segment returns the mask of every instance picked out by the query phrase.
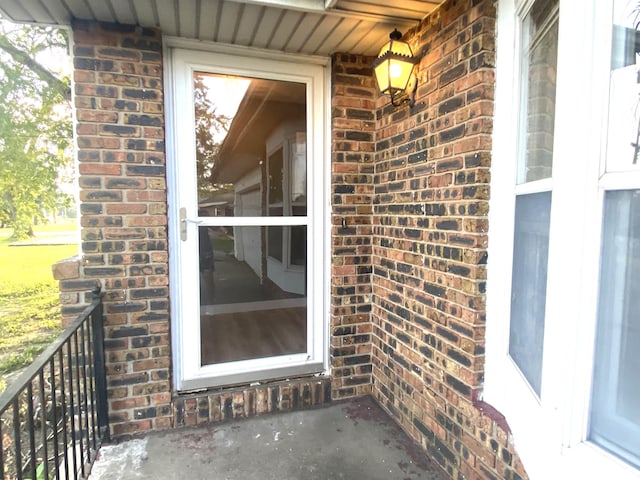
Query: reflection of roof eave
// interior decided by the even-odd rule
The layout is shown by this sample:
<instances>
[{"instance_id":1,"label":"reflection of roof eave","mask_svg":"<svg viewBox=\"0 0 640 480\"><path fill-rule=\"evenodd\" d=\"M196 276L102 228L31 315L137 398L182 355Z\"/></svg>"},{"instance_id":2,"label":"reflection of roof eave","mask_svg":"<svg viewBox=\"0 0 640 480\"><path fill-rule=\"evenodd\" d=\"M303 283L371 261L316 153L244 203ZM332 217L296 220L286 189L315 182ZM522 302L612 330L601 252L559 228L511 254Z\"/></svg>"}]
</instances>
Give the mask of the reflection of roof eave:
<instances>
[{"instance_id":1,"label":"reflection of roof eave","mask_svg":"<svg viewBox=\"0 0 640 480\"><path fill-rule=\"evenodd\" d=\"M220 155L217 167L213 173L213 176L215 183L234 183L259 165L259 161L263 160L261 156L253 154L236 154L228 153L226 156Z\"/></svg>"},{"instance_id":2,"label":"reflection of roof eave","mask_svg":"<svg viewBox=\"0 0 640 480\"><path fill-rule=\"evenodd\" d=\"M254 99L254 82L252 81L247 89L243 98L239 105L235 115L230 123L228 131L220 147L220 158L226 157L233 151L236 144L242 136L242 131L247 125L250 119L248 112L258 110L259 102Z\"/></svg>"},{"instance_id":3,"label":"reflection of roof eave","mask_svg":"<svg viewBox=\"0 0 640 480\"><path fill-rule=\"evenodd\" d=\"M213 175L215 183L234 183L240 178L259 166L259 162L265 159L266 141L276 127L284 121L293 119L298 120L304 120L306 109L305 102L304 85L280 82L262 81L253 79L245 94L231 123L227 134L221 145L218 159Z\"/></svg>"},{"instance_id":4,"label":"reflection of roof eave","mask_svg":"<svg viewBox=\"0 0 640 480\"><path fill-rule=\"evenodd\" d=\"M236 164L246 162L248 159L243 159L241 155L233 154L233 147L236 143L242 129L241 124L246 111L250 108L253 88L253 81L247 89L244 96L239 105L235 115L230 123L228 131L223 141L220 146L218 161L215 166L212 173L216 183L232 183L238 178L248 171L249 167L242 168L240 174L237 173L237 168L232 168Z\"/></svg>"}]
</instances>

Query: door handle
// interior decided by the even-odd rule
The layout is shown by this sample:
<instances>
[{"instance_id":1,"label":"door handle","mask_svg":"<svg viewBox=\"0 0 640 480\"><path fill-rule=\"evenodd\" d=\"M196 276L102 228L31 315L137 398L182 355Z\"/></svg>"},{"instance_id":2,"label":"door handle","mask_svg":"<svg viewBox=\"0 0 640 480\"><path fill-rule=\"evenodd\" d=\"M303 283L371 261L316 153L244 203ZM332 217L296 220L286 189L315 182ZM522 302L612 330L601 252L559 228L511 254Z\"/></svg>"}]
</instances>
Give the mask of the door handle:
<instances>
[{"instance_id":1,"label":"door handle","mask_svg":"<svg viewBox=\"0 0 640 480\"><path fill-rule=\"evenodd\" d=\"M187 218L186 209L185 207L181 207L179 211L180 223L180 235L181 241L187 241L187 224L192 223L197 225L203 222L200 220L195 220Z\"/></svg>"}]
</instances>

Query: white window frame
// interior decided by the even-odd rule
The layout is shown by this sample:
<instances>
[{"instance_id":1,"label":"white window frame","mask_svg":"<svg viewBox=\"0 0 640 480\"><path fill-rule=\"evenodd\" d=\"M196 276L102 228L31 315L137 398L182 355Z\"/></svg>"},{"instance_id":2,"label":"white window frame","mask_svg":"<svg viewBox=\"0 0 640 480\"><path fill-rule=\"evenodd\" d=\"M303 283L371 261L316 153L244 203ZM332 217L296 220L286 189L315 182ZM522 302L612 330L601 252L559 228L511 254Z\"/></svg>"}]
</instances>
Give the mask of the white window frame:
<instances>
[{"instance_id":1,"label":"white window frame","mask_svg":"<svg viewBox=\"0 0 640 480\"><path fill-rule=\"evenodd\" d=\"M625 172L607 173L604 169L610 63L612 0L560 0L560 10L552 198L541 399L536 397L508 355L513 242L518 144L520 45L519 21L534 0L499 0L498 5L498 26L496 85L490 210L489 217L490 229L487 292L487 321L484 399L504 414L512 431L516 449L531 480L561 478L639 480L640 472L587 439L597 311L599 264L604 192L613 189L640 188L640 168Z\"/></svg>"},{"instance_id":2,"label":"white window frame","mask_svg":"<svg viewBox=\"0 0 640 480\"><path fill-rule=\"evenodd\" d=\"M294 203L291 199L291 179L293 170L294 156L292 149L296 144L292 137L296 130L288 126L275 131L267 141L266 152L267 172L269 172L272 154L281 148L283 157L282 190L283 198L281 204L270 204L267 198L267 208L280 205L287 216L293 216ZM267 272L273 272L273 276L280 276L284 273L293 273L297 275L290 280L290 284L300 282L298 277L304 275L305 267L301 265L291 264L291 228L283 228L281 244L282 252L282 261L270 255L267 255ZM290 285L294 288L298 288L297 294L306 289L303 280L301 285ZM267 181L267 191L270 190L271 179ZM267 243L267 252L269 247Z\"/></svg>"},{"instance_id":3,"label":"white window frame","mask_svg":"<svg viewBox=\"0 0 640 480\"><path fill-rule=\"evenodd\" d=\"M314 181L308 181L308 217L282 219L278 217L243 218L239 221L245 226L282 225L307 225L308 280L307 310L314 320L307 332L307 351L303 353L212 365L200 366L199 322L187 322L186 318L199 318L199 306L183 300L188 292L198 291L197 278L197 251L173 248L170 252L170 278L173 378L174 389L179 392L307 374L329 374L329 327L328 323L329 265L324 259L329 258L329 165L330 59L322 57L292 55L254 49L164 37L165 103L167 118L167 162L169 217L169 244L176 246L180 240L180 218L176 212L190 190L194 196L197 190L195 174L191 180L192 185L185 187L184 178L179 178L179 158L195 158L195 145L185 125L193 125L192 90L192 74L195 70L306 83L307 87L307 145L309 156L307 166ZM227 225L229 219L209 217L202 225ZM187 235L197 237L198 223L187 222ZM182 265L192 265L193 275L178 276ZM197 219L197 211L186 211L187 218Z\"/></svg>"}]
</instances>

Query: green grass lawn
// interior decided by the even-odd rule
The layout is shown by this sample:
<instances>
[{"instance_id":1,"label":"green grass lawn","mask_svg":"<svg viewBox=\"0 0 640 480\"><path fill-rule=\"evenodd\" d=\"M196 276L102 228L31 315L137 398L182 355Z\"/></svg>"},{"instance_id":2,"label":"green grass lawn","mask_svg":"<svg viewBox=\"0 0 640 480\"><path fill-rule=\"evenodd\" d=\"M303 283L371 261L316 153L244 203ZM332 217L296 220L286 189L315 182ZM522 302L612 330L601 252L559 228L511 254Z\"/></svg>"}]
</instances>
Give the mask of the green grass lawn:
<instances>
[{"instance_id":1,"label":"green grass lawn","mask_svg":"<svg viewBox=\"0 0 640 480\"><path fill-rule=\"evenodd\" d=\"M6 375L29 364L61 331L61 320L57 281L53 279L51 266L58 261L72 256L78 253L78 245L10 246L11 231L7 229L0 229L0 375ZM49 233L75 231L76 223L67 222L63 224L36 226L35 231L38 237L42 237Z\"/></svg>"}]
</instances>

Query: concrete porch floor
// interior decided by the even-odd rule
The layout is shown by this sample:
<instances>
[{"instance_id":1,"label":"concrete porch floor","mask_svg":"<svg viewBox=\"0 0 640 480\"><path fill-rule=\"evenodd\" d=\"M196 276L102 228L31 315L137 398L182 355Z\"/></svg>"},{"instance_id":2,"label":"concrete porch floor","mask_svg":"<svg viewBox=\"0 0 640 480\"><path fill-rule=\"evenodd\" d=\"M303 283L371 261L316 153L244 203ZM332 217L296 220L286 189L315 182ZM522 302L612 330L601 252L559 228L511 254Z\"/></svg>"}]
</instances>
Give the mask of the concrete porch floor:
<instances>
[{"instance_id":1,"label":"concrete porch floor","mask_svg":"<svg viewBox=\"0 0 640 480\"><path fill-rule=\"evenodd\" d=\"M365 397L319 409L268 415L229 422L153 433L141 438L103 446L93 467L89 480L151 479L227 480L303 480L363 479L372 480L445 480L436 465L430 461L423 450L416 446L371 398Z\"/></svg>"}]
</instances>

